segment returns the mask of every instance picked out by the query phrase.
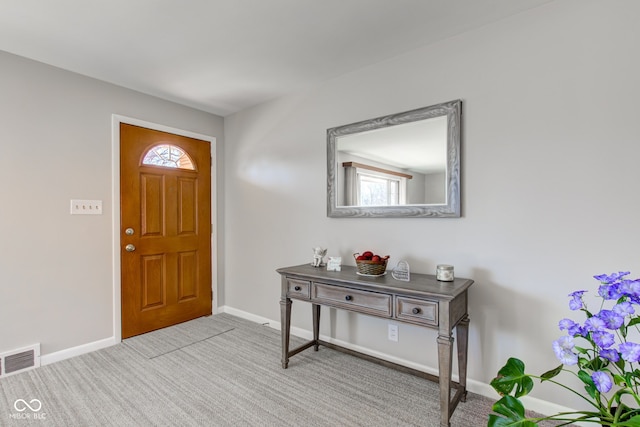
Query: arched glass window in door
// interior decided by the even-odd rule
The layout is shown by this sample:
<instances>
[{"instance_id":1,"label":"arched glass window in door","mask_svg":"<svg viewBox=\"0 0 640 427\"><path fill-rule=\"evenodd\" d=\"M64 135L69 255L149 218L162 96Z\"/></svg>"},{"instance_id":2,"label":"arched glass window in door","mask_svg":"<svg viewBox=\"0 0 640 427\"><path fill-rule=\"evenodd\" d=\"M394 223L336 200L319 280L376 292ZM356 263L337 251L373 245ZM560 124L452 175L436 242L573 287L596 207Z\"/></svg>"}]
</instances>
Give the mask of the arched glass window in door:
<instances>
[{"instance_id":1,"label":"arched glass window in door","mask_svg":"<svg viewBox=\"0 0 640 427\"><path fill-rule=\"evenodd\" d=\"M191 159L182 149L176 146L167 144L161 144L155 146L148 150L143 159L142 164L147 165L160 166L164 167L181 169L196 170Z\"/></svg>"}]
</instances>

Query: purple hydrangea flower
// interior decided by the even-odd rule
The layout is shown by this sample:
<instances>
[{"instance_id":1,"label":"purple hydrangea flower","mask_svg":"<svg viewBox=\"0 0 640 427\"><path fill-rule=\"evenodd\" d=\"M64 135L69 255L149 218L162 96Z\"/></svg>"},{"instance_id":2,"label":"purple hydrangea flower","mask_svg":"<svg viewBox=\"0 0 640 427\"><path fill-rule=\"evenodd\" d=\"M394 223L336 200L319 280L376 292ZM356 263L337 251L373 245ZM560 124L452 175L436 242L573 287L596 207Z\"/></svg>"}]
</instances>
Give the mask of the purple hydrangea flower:
<instances>
[{"instance_id":1,"label":"purple hydrangea flower","mask_svg":"<svg viewBox=\"0 0 640 427\"><path fill-rule=\"evenodd\" d=\"M630 272L619 272L617 273L613 273L610 275L603 274L601 275L594 276L594 278L604 284L609 284L614 282L625 276L630 274Z\"/></svg>"},{"instance_id":2,"label":"purple hydrangea flower","mask_svg":"<svg viewBox=\"0 0 640 427\"><path fill-rule=\"evenodd\" d=\"M636 300L640 297L640 280L623 280L620 285L619 288L622 294Z\"/></svg>"},{"instance_id":3,"label":"purple hydrangea flower","mask_svg":"<svg viewBox=\"0 0 640 427\"><path fill-rule=\"evenodd\" d=\"M622 326L624 322L624 317L615 312L611 310L602 310L595 316L602 320L605 324L605 327L611 330L616 330Z\"/></svg>"},{"instance_id":4,"label":"purple hydrangea flower","mask_svg":"<svg viewBox=\"0 0 640 427\"><path fill-rule=\"evenodd\" d=\"M597 389L601 393L606 393L611 390L613 384L610 376L606 372L600 371L594 371L591 377Z\"/></svg>"},{"instance_id":5,"label":"purple hydrangea flower","mask_svg":"<svg viewBox=\"0 0 640 427\"><path fill-rule=\"evenodd\" d=\"M593 316L588 309L583 297L587 290L580 290L570 293L569 308L574 311L579 310L586 312L587 318L582 324L568 318L562 319L558 324L560 331L566 331L567 336L563 336L554 341L552 346L555 354L563 365L577 365L579 361L579 353L585 351L581 349L577 351L574 342L574 337L583 337L593 345L600 359L599 363L583 367L586 371L591 371L591 379L597 390L601 393L609 393L613 387L612 374L606 370L592 371L595 366L603 367L611 363L640 362L640 343L630 342L618 343L626 338L625 318L633 319L637 316L635 304L640 305L640 278L635 280L624 278L631 273L621 271L616 273L599 275L593 277L601 282L598 291L599 296L606 300L613 301L611 309L603 309ZM623 336L617 339L616 331Z\"/></svg>"},{"instance_id":6,"label":"purple hydrangea flower","mask_svg":"<svg viewBox=\"0 0 640 427\"><path fill-rule=\"evenodd\" d=\"M608 348L612 346L615 342L615 337L613 334L606 332L593 332L592 336L592 340L601 348Z\"/></svg>"},{"instance_id":7,"label":"purple hydrangea flower","mask_svg":"<svg viewBox=\"0 0 640 427\"><path fill-rule=\"evenodd\" d=\"M573 353L574 343L572 337L568 336L563 336L558 339L554 341L552 346L557 358L565 365L573 365L577 364L578 360L577 354Z\"/></svg>"},{"instance_id":8,"label":"purple hydrangea flower","mask_svg":"<svg viewBox=\"0 0 640 427\"><path fill-rule=\"evenodd\" d=\"M586 335L581 325L568 318L564 318L559 323L559 330L566 330L570 336L582 336Z\"/></svg>"},{"instance_id":9,"label":"purple hydrangea flower","mask_svg":"<svg viewBox=\"0 0 640 427\"><path fill-rule=\"evenodd\" d=\"M619 299L622 295L620 288L620 283L615 283L613 284L604 284L600 286L598 290L598 294L606 300L615 300Z\"/></svg>"},{"instance_id":10,"label":"purple hydrangea flower","mask_svg":"<svg viewBox=\"0 0 640 427\"><path fill-rule=\"evenodd\" d=\"M572 337L568 336L561 336L553 343L554 347L558 347L559 349L563 351L568 350L572 350L575 346L574 342Z\"/></svg>"},{"instance_id":11,"label":"purple hydrangea flower","mask_svg":"<svg viewBox=\"0 0 640 427\"><path fill-rule=\"evenodd\" d=\"M575 324L574 326L567 331L571 336L578 336L587 337L587 336L589 332L582 326L578 324Z\"/></svg>"},{"instance_id":12,"label":"purple hydrangea flower","mask_svg":"<svg viewBox=\"0 0 640 427\"><path fill-rule=\"evenodd\" d=\"M619 361L620 357L618 352L616 350L612 349L604 349L600 351L599 356L603 358L607 359L614 363Z\"/></svg>"},{"instance_id":13,"label":"purple hydrangea flower","mask_svg":"<svg viewBox=\"0 0 640 427\"><path fill-rule=\"evenodd\" d=\"M605 321L600 318L596 316L595 316L588 318L585 322L584 326L586 330L591 332L602 331L606 328L606 324Z\"/></svg>"},{"instance_id":14,"label":"purple hydrangea flower","mask_svg":"<svg viewBox=\"0 0 640 427\"><path fill-rule=\"evenodd\" d=\"M630 342L627 342L620 344L619 349L621 357L626 361L631 362L636 362L640 360L640 344Z\"/></svg>"},{"instance_id":15,"label":"purple hydrangea flower","mask_svg":"<svg viewBox=\"0 0 640 427\"><path fill-rule=\"evenodd\" d=\"M569 308L572 310L579 310L584 307L583 306L582 295L586 292L588 291L585 290L581 290L579 291L575 291L569 294L568 296L572 297L572 298L569 303Z\"/></svg>"},{"instance_id":16,"label":"purple hydrangea flower","mask_svg":"<svg viewBox=\"0 0 640 427\"><path fill-rule=\"evenodd\" d=\"M559 323L559 329L562 330L567 330L575 326L576 324L577 323L572 320L567 318L563 318Z\"/></svg>"},{"instance_id":17,"label":"purple hydrangea flower","mask_svg":"<svg viewBox=\"0 0 640 427\"><path fill-rule=\"evenodd\" d=\"M628 302L625 301L615 305L612 309L614 312L624 317L625 316L631 315L635 313L635 311L632 304Z\"/></svg>"}]
</instances>

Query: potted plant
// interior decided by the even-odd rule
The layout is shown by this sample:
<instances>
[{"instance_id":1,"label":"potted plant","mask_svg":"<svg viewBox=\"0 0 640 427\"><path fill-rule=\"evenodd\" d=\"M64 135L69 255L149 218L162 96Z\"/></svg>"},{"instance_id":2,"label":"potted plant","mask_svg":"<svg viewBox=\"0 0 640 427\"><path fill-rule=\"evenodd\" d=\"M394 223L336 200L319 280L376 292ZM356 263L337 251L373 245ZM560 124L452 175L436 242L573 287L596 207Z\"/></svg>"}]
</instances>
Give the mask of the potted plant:
<instances>
[{"instance_id":1,"label":"potted plant","mask_svg":"<svg viewBox=\"0 0 640 427\"><path fill-rule=\"evenodd\" d=\"M640 337L638 326L640 322L640 279L632 280L626 278L630 272L619 272L614 274L593 276L600 282L598 293L603 302L597 311L590 311L584 300L585 289L570 293L569 309L583 313L586 318L582 323L566 318L559 321L559 329L567 333L553 342L553 349L561 364L557 367L538 376L526 373L524 362L511 357L491 382L492 387L503 397L492 406L494 413L489 415L488 427L509 426L535 427L539 421L548 420L562 421L561 426L576 422L600 424L604 426L629 427L640 427L640 400L638 392L640 384ZM586 402L589 409L533 418L527 418L524 406L519 398L526 395L533 389L534 379L550 382L579 396ZM576 390L564 384L557 378L561 373L576 376L581 383L581 390Z\"/></svg>"}]
</instances>

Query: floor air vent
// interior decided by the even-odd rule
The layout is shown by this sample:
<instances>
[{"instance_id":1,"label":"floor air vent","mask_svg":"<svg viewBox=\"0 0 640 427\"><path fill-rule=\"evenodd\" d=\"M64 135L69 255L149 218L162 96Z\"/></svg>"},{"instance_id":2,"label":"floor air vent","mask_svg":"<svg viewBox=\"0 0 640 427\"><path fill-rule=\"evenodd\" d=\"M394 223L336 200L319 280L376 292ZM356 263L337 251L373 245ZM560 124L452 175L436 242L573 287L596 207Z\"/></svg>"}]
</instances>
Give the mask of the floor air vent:
<instances>
[{"instance_id":1,"label":"floor air vent","mask_svg":"<svg viewBox=\"0 0 640 427\"><path fill-rule=\"evenodd\" d=\"M14 350L0 354L0 377L2 377L32 369L40 366L40 344L36 344L34 345Z\"/></svg>"}]
</instances>

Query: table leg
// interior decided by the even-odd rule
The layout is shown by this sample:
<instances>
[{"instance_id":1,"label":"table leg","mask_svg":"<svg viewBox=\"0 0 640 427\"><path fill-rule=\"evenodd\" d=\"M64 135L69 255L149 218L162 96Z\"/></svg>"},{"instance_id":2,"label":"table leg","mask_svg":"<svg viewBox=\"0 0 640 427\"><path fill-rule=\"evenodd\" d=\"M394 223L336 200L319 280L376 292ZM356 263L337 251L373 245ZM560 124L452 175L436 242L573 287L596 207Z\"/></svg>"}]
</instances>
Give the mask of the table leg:
<instances>
[{"instance_id":1,"label":"table leg","mask_svg":"<svg viewBox=\"0 0 640 427\"><path fill-rule=\"evenodd\" d=\"M285 297L281 299L280 303L281 311L281 328L282 350L282 357L281 361L283 370L288 367L288 358L289 348L290 334L291 312L291 307L292 303L291 299Z\"/></svg>"},{"instance_id":2,"label":"table leg","mask_svg":"<svg viewBox=\"0 0 640 427\"><path fill-rule=\"evenodd\" d=\"M467 392L466 391L467 367L468 355L468 332L470 319L466 315L458 324L456 328L457 348L459 375L459 383L463 390L464 390L461 401L466 401Z\"/></svg>"},{"instance_id":3,"label":"table leg","mask_svg":"<svg viewBox=\"0 0 640 427\"><path fill-rule=\"evenodd\" d=\"M452 367L452 351L453 339L451 335L447 336L440 335L437 339L438 347L439 375L440 400L441 418L441 427L450 427L449 419L451 404L451 400L450 393L451 389Z\"/></svg>"},{"instance_id":4,"label":"table leg","mask_svg":"<svg viewBox=\"0 0 640 427\"><path fill-rule=\"evenodd\" d=\"M320 312L321 306L318 304L312 304L313 327L313 339L315 343L314 348L315 352L319 350L319 336L320 316Z\"/></svg>"}]
</instances>

